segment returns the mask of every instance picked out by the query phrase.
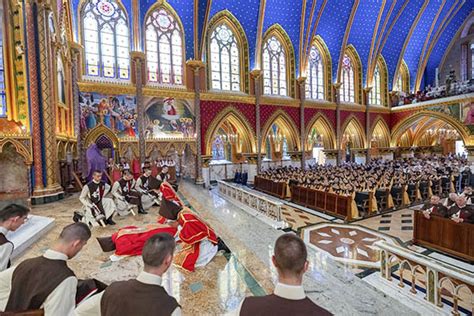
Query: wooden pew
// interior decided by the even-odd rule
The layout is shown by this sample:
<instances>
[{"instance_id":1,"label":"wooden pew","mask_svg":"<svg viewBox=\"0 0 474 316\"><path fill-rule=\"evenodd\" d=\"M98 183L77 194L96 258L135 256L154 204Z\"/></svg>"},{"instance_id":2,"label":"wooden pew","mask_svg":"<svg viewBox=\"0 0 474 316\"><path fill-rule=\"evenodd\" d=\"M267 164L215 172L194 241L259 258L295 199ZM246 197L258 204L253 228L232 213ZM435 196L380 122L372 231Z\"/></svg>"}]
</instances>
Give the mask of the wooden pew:
<instances>
[{"instance_id":1,"label":"wooden pew","mask_svg":"<svg viewBox=\"0 0 474 316\"><path fill-rule=\"evenodd\" d=\"M456 223L450 219L432 215L430 219L426 219L421 211L414 211L414 233L413 242L418 245L435 249L469 261L474 263L474 224L462 223Z\"/></svg>"},{"instance_id":2,"label":"wooden pew","mask_svg":"<svg viewBox=\"0 0 474 316\"><path fill-rule=\"evenodd\" d=\"M341 218L348 221L352 220L351 206L352 198L351 196L337 195L339 194L324 192L326 191L317 190L296 185L292 185L291 188L291 201L296 204L329 214L336 217Z\"/></svg>"}]
</instances>

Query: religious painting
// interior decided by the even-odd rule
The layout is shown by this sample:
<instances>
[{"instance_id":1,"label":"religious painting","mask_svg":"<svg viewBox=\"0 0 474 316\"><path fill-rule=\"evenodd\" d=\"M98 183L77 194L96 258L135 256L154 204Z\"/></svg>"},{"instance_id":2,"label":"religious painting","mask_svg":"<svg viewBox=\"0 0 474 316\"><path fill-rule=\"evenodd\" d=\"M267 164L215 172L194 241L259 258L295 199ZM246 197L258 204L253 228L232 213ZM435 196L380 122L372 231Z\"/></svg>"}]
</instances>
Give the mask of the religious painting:
<instances>
[{"instance_id":1,"label":"religious painting","mask_svg":"<svg viewBox=\"0 0 474 316\"><path fill-rule=\"evenodd\" d=\"M138 135L136 103L136 99L134 96L124 95L105 95L93 92L80 92L79 99L81 111L81 129L85 131L91 130L100 124L102 124L114 131L118 137L135 137Z\"/></svg>"},{"instance_id":2,"label":"religious painting","mask_svg":"<svg viewBox=\"0 0 474 316\"><path fill-rule=\"evenodd\" d=\"M461 117L460 104L452 104L450 105L441 105L428 107L427 110L431 111L438 112L445 114L459 121L461 120Z\"/></svg>"},{"instance_id":3,"label":"religious painting","mask_svg":"<svg viewBox=\"0 0 474 316\"><path fill-rule=\"evenodd\" d=\"M465 124L469 130L471 134L474 134L474 102L467 102L463 104L462 105L462 113L462 117L461 119L463 124Z\"/></svg>"},{"instance_id":4,"label":"religious painting","mask_svg":"<svg viewBox=\"0 0 474 316\"><path fill-rule=\"evenodd\" d=\"M192 104L192 102L184 99L177 99L169 97L166 98L144 97L145 119L145 126L147 137L156 138L186 138L195 137L195 125Z\"/></svg>"}]
</instances>

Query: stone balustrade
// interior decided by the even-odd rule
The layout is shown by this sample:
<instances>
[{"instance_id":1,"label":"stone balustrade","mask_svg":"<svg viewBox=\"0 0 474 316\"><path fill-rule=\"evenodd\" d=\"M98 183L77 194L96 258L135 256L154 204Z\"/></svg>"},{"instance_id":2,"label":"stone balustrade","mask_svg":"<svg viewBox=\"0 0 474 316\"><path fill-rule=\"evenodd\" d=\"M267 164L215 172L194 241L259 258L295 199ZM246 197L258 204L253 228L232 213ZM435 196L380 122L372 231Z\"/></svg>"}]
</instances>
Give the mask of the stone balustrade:
<instances>
[{"instance_id":1,"label":"stone balustrade","mask_svg":"<svg viewBox=\"0 0 474 316\"><path fill-rule=\"evenodd\" d=\"M281 225L281 210L284 204L276 200L269 198L267 198L242 186L232 183L218 180L218 190L220 195L233 201L245 208L250 209Z\"/></svg>"},{"instance_id":2,"label":"stone balustrade","mask_svg":"<svg viewBox=\"0 0 474 316\"><path fill-rule=\"evenodd\" d=\"M416 296L420 291L425 293L424 300L429 303L439 308L446 310L445 302L450 306L452 315L460 315L459 309L462 308L466 311L474 314L474 274L468 272L462 269L441 262L403 247L387 243L384 241L378 241L374 245L380 249L380 261L381 265L380 270L381 277L390 282L393 282L393 278L399 278L398 286L401 290L408 284L411 288L406 291Z\"/></svg>"}]
</instances>

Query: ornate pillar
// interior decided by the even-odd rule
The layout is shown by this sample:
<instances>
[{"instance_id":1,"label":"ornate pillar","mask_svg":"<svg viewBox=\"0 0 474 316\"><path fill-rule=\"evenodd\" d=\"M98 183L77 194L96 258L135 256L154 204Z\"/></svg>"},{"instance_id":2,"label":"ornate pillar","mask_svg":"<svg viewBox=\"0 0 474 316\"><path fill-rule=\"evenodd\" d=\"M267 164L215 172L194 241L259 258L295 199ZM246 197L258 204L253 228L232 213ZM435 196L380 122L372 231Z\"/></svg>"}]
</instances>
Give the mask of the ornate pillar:
<instances>
[{"instance_id":1,"label":"ornate pillar","mask_svg":"<svg viewBox=\"0 0 474 316\"><path fill-rule=\"evenodd\" d=\"M467 158L469 162L474 162L474 146L465 146L465 150L467 151Z\"/></svg>"},{"instance_id":2,"label":"ornate pillar","mask_svg":"<svg viewBox=\"0 0 474 316\"><path fill-rule=\"evenodd\" d=\"M306 139L305 122L304 108L305 98L305 83L306 79L307 78L303 77L298 78L298 79L300 99L300 134L301 154L302 152L301 161L301 169L305 169L306 154L305 137Z\"/></svg>"},{"instance_id":3,"label":"ornate pillar","mask_svg":"<svg viewBox=\"0 0 474 316\"><path fill-rule=\"evenodd\" d=\"M146 157L146 149L145 128L144 119L145 121L144 110L145 112L143 101L143 68L145 64L145 53L137 51L133 51L130 53L134 66L135 75L136 95L136 102L138 118L137 121L138 132L139 156L140 162L144 162Z\"/></svg>"},{"instance_id":4,"label":"ornate pillar","mask_svg":"<svg viewBox=\"0 0 474 316\"><path fill-rule=\"evenodd\" d=\"M341 137L342 139L341 130L340 108L340 87L343 83L337 83L333 84L334 95L334 99L336 104L336 143L337 157L336 161L338 166L341 162Z\"/></svg>"},{"instance_id":5,"label":"ornate pillar","mask_svg":"<svg viewBox=\"0 0 474 316\"><path fill-rule=\"evenodd\" d=\"M257 145L257 174L259 174L261 170L262 157L261 153L262 139L261 135L260 112L260 106L261 86L260 82L261 74L261 70L256 69L251 72L251 76L253 77L254 81L255 103L255 108L256 126L255 126Z\"/></svg>"},{"instance_id":6,"label":"ornate pillar","mask_svg":"<svg viewBox=\"0 0 474 316\"><path fill-rule=\"evenodd\" d=\"M32 195L40 196L44 188L43 169L42 144L41 137L42 139L41 123L42 119L41 114L39 91L39 84L38 80L39 72L37 68L37 52L35 39L36 29L35 25L36 15L36 4L32 1L26 1L25 4L26 46L28 67L27 68L28 87L30 94L31 118L31 123L30 123L32 135L33 158L34 180L32 184Z\"/></svg>"},{"instance_id":7,"label":"ornate pillar","mask_svg":"<svg viewBox=\"0 0 474 316\"><path fill-rule=\"evenodd\" d=\"M202 175L202 146L201 123L200 100L200 69L204 67L204 62L197 60L190 60L186 63L192 68L194 76L195 100L194 104L195 108L196 147L196 176L195 183L200 185L204 183Z\"/></svg>"},{"instance_id":8,"label":"ornate pillar","mask_svg":"<svg viewBox=\"0 0 474 316\"><path fill-rule=\"evenodd\" d=\"M76 144L78 156L78 168L82 175L84 176L87 171L86 150L84 147L83 139L83 135L80 124L81 112L79 97L80 92L78 85L79 77L78 66L79 60L79 56L82 46L74 42L70 42L71 50L71 57L72 61L71 70L72 83L73 99L73 106L74 128L74 135L76 138L77 143Z\"/></svg>"},{"instance_id":9,"label":"ornate pillar","mask_svg":"<svg viewBox=\"0 0 474 316\"><path fill-rule=\"evenodd\" d=\"M370 111L369 113L370 107L370 93L372 89L372 87L368 87L364 89L364 97L366 108L365 115L366 125L365 123L366 131L366 164L370 162L370 153L371 144L372 136L371 138L370 117Z\"/></svg>"}]
</instances>

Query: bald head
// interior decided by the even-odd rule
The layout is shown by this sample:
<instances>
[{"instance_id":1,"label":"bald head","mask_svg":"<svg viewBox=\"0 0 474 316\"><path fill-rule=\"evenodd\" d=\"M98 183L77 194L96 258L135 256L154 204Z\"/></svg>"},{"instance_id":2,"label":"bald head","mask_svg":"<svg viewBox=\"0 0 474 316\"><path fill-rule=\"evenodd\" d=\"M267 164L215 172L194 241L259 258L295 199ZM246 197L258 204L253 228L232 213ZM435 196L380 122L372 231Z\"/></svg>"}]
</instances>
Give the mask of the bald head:
<instances>
[{"instance_id":1,"label":"bald head","mask_svg":"<svg viewBox=\"0 0 474 316\"><path fill-rule=\"evenodd\" d=\"M285 276L290 277L294 277L301 276L305 271L307 264L307 250L303 240L294 234L289 233L283 235L278 238L275 244L274 257L274 263L279 272Z\"/></svg>"},{"instance_id":2,"label":"bald head","mask_svg":"<svg viewBox=\"0 0 474 316\"><path fill-rule=\"evenodd\" d=\"M79 223L75 223L65 226L59 236L59 241L63 242L64 243L70 243L75 241L79 241L86 242L91 236L91 232L89 228L86 224L78 222Z\"/></svg>"}]
</instances>

